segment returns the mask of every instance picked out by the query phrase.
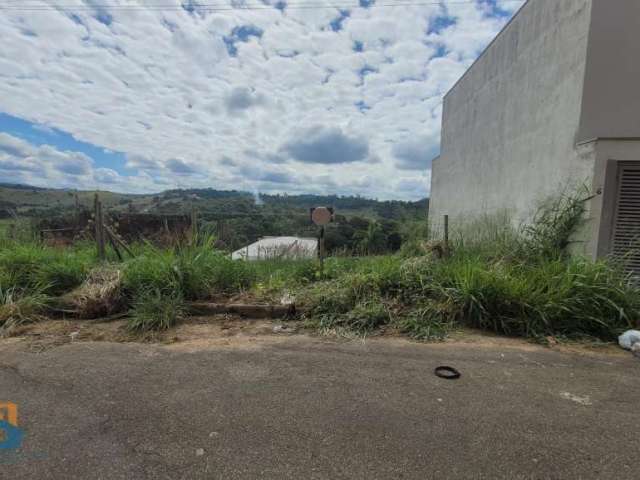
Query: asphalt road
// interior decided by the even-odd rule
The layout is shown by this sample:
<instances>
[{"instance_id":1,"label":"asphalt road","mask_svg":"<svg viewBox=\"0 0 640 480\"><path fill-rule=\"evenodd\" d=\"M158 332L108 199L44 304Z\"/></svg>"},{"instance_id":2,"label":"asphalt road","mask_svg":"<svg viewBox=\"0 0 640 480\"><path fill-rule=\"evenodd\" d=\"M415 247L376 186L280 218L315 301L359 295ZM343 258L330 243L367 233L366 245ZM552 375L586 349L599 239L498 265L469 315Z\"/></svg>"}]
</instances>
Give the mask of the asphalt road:
<instances>
[{"instance_id":1,"label":"asphalt road","mask_svg":"<svg viewBox=\"0 0 640 480\"><path fill-rule=\"evenodd\" d=\"M540 349L515 349L466 345L423 345L394 341L344 343L298 336L243 345L190 347L90 342L69 344L37 354L0 344L0 401L14 401L19 407L19 425L25 433L20 451L0 451L0 479L19 479L415 479L445 478L494 479L640 478L640 361L631 356L575 355ZM442 363L455 365L464 375L457 381L440 380L431 373L434 367Z\"/></svg>"}]
</instances>

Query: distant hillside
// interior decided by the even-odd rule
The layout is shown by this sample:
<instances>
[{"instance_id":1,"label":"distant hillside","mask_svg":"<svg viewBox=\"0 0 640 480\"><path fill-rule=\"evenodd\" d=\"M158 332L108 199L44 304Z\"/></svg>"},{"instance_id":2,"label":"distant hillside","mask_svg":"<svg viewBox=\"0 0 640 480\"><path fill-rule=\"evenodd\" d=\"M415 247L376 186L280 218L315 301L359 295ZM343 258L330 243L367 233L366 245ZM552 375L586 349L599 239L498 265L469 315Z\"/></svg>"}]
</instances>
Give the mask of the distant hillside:
<instances>
[{"instance_id":1,"label":"distant hillside","mask_svg":"<svg viewBox=\"0 0 640 480\"><path fill-rule=\"evenodd\" d=\"M319 195L276 195L262 194L258 195L247 192L232 190L227 191L210 189L180 189L145 195L123 194L100 190L99 195L106 208L122 211L130 211L150 213L187 213L195 206L201 213L212 217L229 218L251 214L263 214L276 215L295 210L306 215L309 208L320 205L333 206L338 214L347 215L356 215L371 219L399 219L405 217L420 217L427 214L428 198L414 202L396 201L380 201L357 196ZM24 185L6 184L0 183L0 210L12 210L22 216L38 217L65 213L75 208L77 194L79 205L83 208L91 208L96 191L77 191L41 188Z\"/></svg>"},{"instance_id":2,"label":"distant hillside","mask_svg":"<svg viewBox=\"0 0 640 480\"><path fill-rule=\"evenodd\" d=\"M310 222L309 209L315 206L333 206L336 213L335 221L327 230L327 249L333 250L343 249L353 251L365 248L369 252L395 251L409 235L426 222L428 199L413 202L397 201L380 201L357 196L317 195L283 195L256 194L240 191L224 191L209 189L183 189L148 195L137 195L100 191L99 195L107 212L122 212L160 214L181 214L196 209L203 229L215 235L221 247L230 250L241 247L264 236L275 235L290 235L315 236L319 229ZM77 203L81 209L92 209L95 191L74 191L38 188L22 185L2 185L0 189L0 218L8 218L13 216L51 219L71 215L75 210Z\"/></svg>"}]
</instances>

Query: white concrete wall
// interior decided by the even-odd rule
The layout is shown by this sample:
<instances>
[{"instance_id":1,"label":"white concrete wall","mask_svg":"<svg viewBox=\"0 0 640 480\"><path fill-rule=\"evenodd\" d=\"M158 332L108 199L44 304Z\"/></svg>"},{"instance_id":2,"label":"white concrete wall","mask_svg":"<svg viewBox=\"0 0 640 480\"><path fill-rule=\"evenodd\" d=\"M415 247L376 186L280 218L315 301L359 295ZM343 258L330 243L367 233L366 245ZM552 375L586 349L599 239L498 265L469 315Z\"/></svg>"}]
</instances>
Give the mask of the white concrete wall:
<instances>
[{"instance_id":1,"label":"white concrete wall","mask_svg":"<svg viewBox=\"0 0 640 480\"><path fill-rule=\"evenodd\" d=\"M443 214L449 214L453 225L462 218L509 209L515 223L529 219L539 201L569 184L592 183L595 155L592 143L575 148L580 121L591 7L591 0L530 0L445 98L441 156L433 163L430 211L431 222L438 223Z\"/></svg>"}]
</instances>

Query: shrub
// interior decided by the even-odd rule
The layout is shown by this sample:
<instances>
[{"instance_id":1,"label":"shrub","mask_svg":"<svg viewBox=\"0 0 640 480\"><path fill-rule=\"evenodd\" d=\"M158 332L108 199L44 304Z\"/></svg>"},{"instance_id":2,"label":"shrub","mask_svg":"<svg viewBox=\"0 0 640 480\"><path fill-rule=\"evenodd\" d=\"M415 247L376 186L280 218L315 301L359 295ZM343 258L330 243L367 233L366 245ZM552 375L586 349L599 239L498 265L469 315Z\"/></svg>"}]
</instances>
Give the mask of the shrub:
<instances>
[{"instance_id":1,"label":"shrub","mask_svg":"<svg viewBox=\"0 0 640 480\"><path fill-rule=\"evenodd\" d=\"M135 298L131 312L131 316L128 322L128 328L133 331L142 332L152 330L165 330L175 325L184 318L186 309L182 295L178 292L169 292L156 289L140 292Z\"/></svg>"}]
</instances>

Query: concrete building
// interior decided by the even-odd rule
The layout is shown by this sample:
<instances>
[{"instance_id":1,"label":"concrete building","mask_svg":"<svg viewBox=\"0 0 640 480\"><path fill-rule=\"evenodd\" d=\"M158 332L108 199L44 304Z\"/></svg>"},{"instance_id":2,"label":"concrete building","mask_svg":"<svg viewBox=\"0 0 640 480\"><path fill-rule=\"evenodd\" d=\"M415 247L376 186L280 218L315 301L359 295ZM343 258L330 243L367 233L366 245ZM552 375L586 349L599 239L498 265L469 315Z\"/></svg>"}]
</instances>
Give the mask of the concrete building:
<instances>
[{"instance_id":1,"label":"concrete building","mask_svg":"<svg viewBox=\"0 0 640 480\"><path fill-rule=\"evenodd\" d=\"M310 238L286 236L280 237L265 237L232 253L232 259L239 259L251 261L270 259L312 259L317 257L318 251L318 239L314 238Z\"/></svg>"},{"instance_id":2,"label":"concrete building","mask_svg":"<svg viewBox=\"0 0 640 480\"><path fill-rule=\"evenodd\" d=\"M444 98L441 155L433 162L430 208L430 217L434 222L447 213L453 223L484 214L506 209L517 223L530 219L540 201L562 190L584 184L596 195L588 203L588 219L576 245L577 252L596 258L612 253L631 255L636 269L640 269L640 255L629 253L630 238L640 231L640 0L529 0Z\"/></svg>"}]
</instances>

